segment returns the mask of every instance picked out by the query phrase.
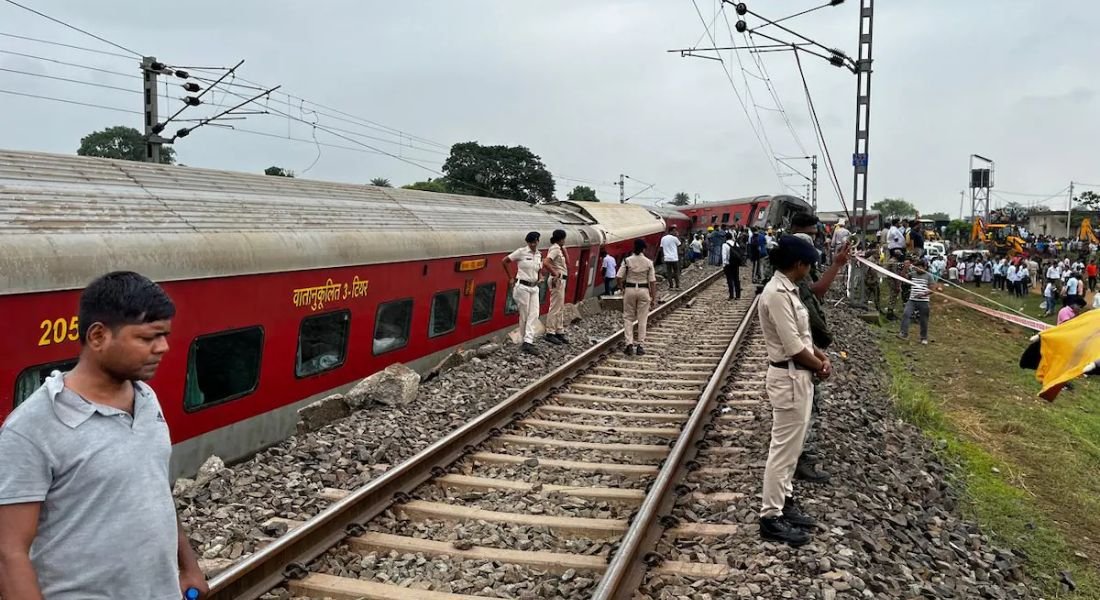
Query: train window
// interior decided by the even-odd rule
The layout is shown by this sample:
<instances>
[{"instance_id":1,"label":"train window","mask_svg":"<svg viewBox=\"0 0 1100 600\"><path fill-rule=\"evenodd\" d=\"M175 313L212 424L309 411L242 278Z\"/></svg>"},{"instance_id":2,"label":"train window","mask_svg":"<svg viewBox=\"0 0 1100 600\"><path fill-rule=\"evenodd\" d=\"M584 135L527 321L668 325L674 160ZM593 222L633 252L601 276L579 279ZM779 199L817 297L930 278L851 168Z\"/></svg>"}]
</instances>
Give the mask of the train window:
<instances>
[{"instance_id":1,"label":"train window","mask_svg":"<svg viewBox=\"0 0 1100 600\"><path fill-rule=\"evenodd\" d=\"M342 365L346 357L347 344L349 336L350 312L345 310L336 312L308 317L302 320L300 327L295 372L296 376L303 377L334 369Z\"/></svg>"},{"instance_id":2,"label":"train window","mask_svg":"<svg viewBox=\"0 0 1100 600\"><path fill-rule=\"evenodd\" d=\"M698 222L698 215L692 215L691 217L691 221L693 225L697 224Z\"/></svg>"},{"instance_id":3,"label":"train window","mask_svg":"<svg viewBox=\"0 0 1100 600\"><path fill-rule=\"evenodd\" d=\"M193 341L190 348L184 398L185 411L192 412L248 395L258 387L263 352L264 330L260 327L251 327L244 329L201 336Z\"/></svg>"},{"instance_id":4,"label":"train window","mask_svg":"<svg viewBox=\"0 0 1100 600\"><path fill-rule=\"evenodd\" d=\"M717 219L718 219L717 215L712 215L710 221L711 224L713 224L717 223Z\"/></svg>"},{"instance_id":5,"label":"train window","mask_svg":"<svg viewBox=\"0 0 1100 600\"><path fill-rule=\"evenodd\" d=\"M404 347L408 344L413 305L413 299L403 299L382 304L378 307L375 317L375 328L373 342L373 353L377 355Z\"/></svg>"},{"instance_id":6,"label":"train window","mask_svg":"<svg viewBox=\"0 0 1100 600\"><path fill-rule=\"evenodd\" d=\"M545 279L541 279L539 282L539 305L545 304L548 293L548 286Z\"/></svg>"},{"instance_id":7,"label":"train window","mask_svg":"<svg viewBox=\"0 0 1100 600\"><path fill-rule=\"evenodd\" d=\"M512 292L513 288L509 287L506 293L506 298L504 314L509 315L518 313L518 307L515 302Z\"/></svg>"},{"instance_id":8,"label":"train window","mask_svg":"<svg viewBox=\"0 0 1100 600\"><path fill-rule=\"evenodd\" d=\"M432 303L429 327L429 337L435 337L449 333L455 330L456 326L459 300L459 290L449 290L435 295Z\"/></svg>"},{"instance_id":9,"label":"train window","mask_svg":"<svg viewBox=\"0 0 1100 600\"><path fill-rule=\"evenodd\" d=\"M496 285L495 282L478 286L475 288L471 318L471 323L476 324L488 321L492 318L494 310Z\"/></svg>"},{"instance_id":10,"label":"train window","mask_svg":"<svg viewBox=\"0 0 1100 600\"><path fill-rule=\"evenodd\" d=\"M20 373L16 380L13 409L17 407L44 383L46 378L55 371L67 372L76 365L78 359L73 359L61 361L30 367Z\"/></svg>"},{"instance_id":11,"label":"train window","mask_svg":"<svg viewBox=\"0 0 1100 600\"><path fill-rule=\"evenodd\" d=\"M729 221L730 213L726 212L728 213L723 213L722 216L721 222L724 223L728 223Z\"/></svg>"}]
</instances>

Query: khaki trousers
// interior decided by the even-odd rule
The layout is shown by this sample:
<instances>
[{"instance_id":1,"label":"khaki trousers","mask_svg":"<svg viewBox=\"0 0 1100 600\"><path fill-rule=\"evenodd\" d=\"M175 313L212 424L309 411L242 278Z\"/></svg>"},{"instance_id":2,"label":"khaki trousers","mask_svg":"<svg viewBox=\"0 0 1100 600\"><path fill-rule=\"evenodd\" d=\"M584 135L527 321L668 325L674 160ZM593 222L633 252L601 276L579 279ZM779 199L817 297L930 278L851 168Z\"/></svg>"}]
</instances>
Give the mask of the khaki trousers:
<instances>
[{"instance_id":1,"label":"khaki trousers","mask_svg":"<svg viewBox=\"0 0 1100 600\"><path fill-rule=\"evenodd\" d=\"M773 420L769 452L764 475L762 517L775 517L781 515L785 501L793 492L793 475L804 444L811 411L813 396L813 376L811 372L791 366L786 369L769 367L766 376L766 391L772 407Z\"/></svg>"},{"instance_id":2,"label":"khaki trousers","mask_svg":"<svg viewBox=\"0 0 1100 600\"><path fill-rule=\"evenodd\" d=\"M637 342L645 343L649 309L651 301L648 288L637 288L628 286L624 288L623 301L625 342L628 346L635 342L633 321L638 320Z\"/></svg>"},{"instance_id":3,"label":"khaki trousers","mask_svg":"<svg viewBox=\"0 0 1100 600\"><path fill-rule=\"evenodd\" d=\"M536 324L539 316L539 288L527 286L517 282L513 289L513 299L519 311L519 329L523 342L534 343L535 339Z\"/></svg>"},{"instance_id":4,"label":"khaki trousers","mask_svg":"<svg viewBox=\"0 0 1100 600\"><path fill-rule=\"evenodd\" d=\"M558 277L556 285L550 288L550 304L546 322L546 327L547 333L556 334L563 334L565 330L564 315L564 310L566 286L566 281Z\"/></svg>"}]
</instances>

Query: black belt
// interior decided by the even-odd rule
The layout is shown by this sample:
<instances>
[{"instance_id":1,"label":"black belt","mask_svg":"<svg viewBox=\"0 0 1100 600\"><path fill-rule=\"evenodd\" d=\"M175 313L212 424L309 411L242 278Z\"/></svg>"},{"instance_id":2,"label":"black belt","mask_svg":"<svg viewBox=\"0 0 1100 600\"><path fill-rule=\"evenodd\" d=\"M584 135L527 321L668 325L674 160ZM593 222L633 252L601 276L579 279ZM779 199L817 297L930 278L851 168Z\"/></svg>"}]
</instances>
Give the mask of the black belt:
<instances>
[{"instance_id":1,"label":"black belt","mask_svg":"<svg viewBox=\"0 0 1100 600\"><path fill-rule=\"evenodd\" d=\"M537 287L538 284L537 281L517 280L517 284L518 283L525 286L532 287Z\"/></svg>"},{"instance_id":2,"label":"black belt","mask_svg":"<svg viewBox=\"0 0 1100 600\"><path fill-rule=\"evenodd\" d=\"M633 288L639 288L648 287L649 283L624 283L625 288L626 287Z\"/></svg>"},{"instance_id":3,"label":"black belt","mask_svg":"<svg viewBox=\"0 0 1100 600\"><path fill-rule=\"evenodd\" d=\"M783 369L788 369L791 365L792 361L778 361L774 362L770 362L770 366L773 367ZM803 370L811 371L813 370L809 368L797 363L793 363L795 368Z\"/></svg>"}]
</instances>

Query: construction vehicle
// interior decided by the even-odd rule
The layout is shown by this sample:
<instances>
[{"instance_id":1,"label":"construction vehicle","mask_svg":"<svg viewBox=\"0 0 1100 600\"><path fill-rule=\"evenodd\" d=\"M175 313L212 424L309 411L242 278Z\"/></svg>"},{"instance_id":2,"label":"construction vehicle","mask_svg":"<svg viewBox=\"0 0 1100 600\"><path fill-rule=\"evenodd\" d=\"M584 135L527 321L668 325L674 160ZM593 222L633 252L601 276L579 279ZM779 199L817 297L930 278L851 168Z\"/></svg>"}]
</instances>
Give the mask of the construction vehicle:
<instances>
[{"instance_id":1,"label":"construction vehicle","mask_svg":"<svg viewBox=\"0 0 1100 600\"><path fill-rule=\"evenodd\" d=\"M985 224L981 218L975 218L971 233L971 242L978 243L980 247L990 250L994 255L1012 257L1023 253L1025 244L1024 238L1020 237L1016 226L1008 224Z\"/></svg>"},{"instance_id":2,"label":"construction vehicle","mask_svg":"<svg viewBox=\"0 0 1100 600\"><path fill-rule=\"evenodd\" d=\"M1100 245L1100 240L1090 224L1090 219L1086 217L1082 221L1077 233L1076 238L1080 241Z\"/></svg>"}]
</instances>

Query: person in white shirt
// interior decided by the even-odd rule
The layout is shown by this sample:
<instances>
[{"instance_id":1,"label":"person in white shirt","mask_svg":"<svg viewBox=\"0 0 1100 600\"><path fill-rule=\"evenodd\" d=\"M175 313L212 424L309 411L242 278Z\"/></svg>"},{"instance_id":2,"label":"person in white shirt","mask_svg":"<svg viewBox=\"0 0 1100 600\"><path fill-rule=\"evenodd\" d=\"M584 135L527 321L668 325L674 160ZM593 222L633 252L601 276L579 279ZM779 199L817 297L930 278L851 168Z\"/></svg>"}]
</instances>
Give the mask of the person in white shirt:
<instances>
[{"instance_id":1,"label":"person in white shirt","mask_svg":"<svg viewBox=\"0 0 1100 600\"><path fill-rule=\"evenodd\" d=\"M1043 293L1044 303L1044 314L1041 316L1048 317L1052 315L1056 306L1054 284L1048 281L1045 286Z\"/></svg>"},{"instance_id":2,"label":"person in white shirt","mask_svg":"<svg viewBox=\"0 0 1100 600\"><path fill-rule=\"evenodd\" d=\"M681 243L677 235L677 228L673 225L666 235L661 238L660 245L662 256L662 262L665 267L665 275L669 285L669 289L680 289L680 275L679 248Z\"/></svg>"},{"instance_id":3,"label":"person in white shirt","mask_svg":"<svg viewBox=\"0 0 1100 600\"><path fill-rule=\"evenodd\" d=\"M994 289L1005 289L1007 280L1006 273L1007 261L1003 258L996 262L993 268L993 285Z\"/></svg>"},{"instance_id":4,"label":"person in white shirt","mask_svg":"<svg viewBox=\"0 0 1100 600\"><path fill-rule=\"evenodd\" d=\"M699 260L703 257L703 243L701 235L696 235L693 239L689 246L690 257L689 257L692 262Z\"/></svg>"},{"instance_id":5,"label":"person in white shirt","mask_svg":"<svg viewBox=\"0 0 1100 600\"><path fill-rule=\"evenodd\" d=\"M1018 275L1018 266L1011 264L1007 266L1005 273L1005 279L1008 292L1013 295L1018 295L1017 288L1019 280Z\"/></svg>"},{"instance_id":6,"label":"person in white shirt","mask_svg":"<svg viewBox=\"0 0 1100 600\"><path fill-rule=\"evenodd\" d=\"M600 252L602 273L604 278L604 295L612 295L615 290L615 282L617 275L618 266L614 257L607 253L606 249L601 249Z\"/></svg>"},{"instance_id":7,"label":"person in white shirt","mask_svg":"<svg viewBox=\"0 0 1100 600\"><path fill-rule=\"evenodd\" d=\"M725 241L722 247L722 264L727 283L730 301L741 297L741 286L739 274L739 270L744 261L744 250L731 232L727 232Z\"/></svg>"},{"instance_id":8,"label":"person in white shirt","mask_svg":"<svg viewBox=\"0 0 1100 600\"><path fill-rule=\"evenodd\" d=\"M833 229L831 243L831 247L834 254L847 242L851 234L849 230L845 226L845 222L841 219Z\"/></svg>"},{"instance_id":9,"label":"person in white shirt","mask_svg":"<svg viewBox=\"0 0 1100 600\"><path fill-rule=\"evenodd\" d=\"M542 352L534 345L535 337L535 327L539 317L539 282L543 260L543 256L537 248L541 235L533 230L525 238L526 245L511 253L502 260L503 267L512 286L512 296L519 313L519 333L522 339L521 350L530 354L538 355ZM516 264L516 275L512 274L510 265Z\"/></svg>"},{"instance_id":10,"label":"person in white shirt","mask_svg":"<svg viewBox=\"0 0 1100 600\"><path fill-rule=\"evenodd\" d=\"M1067 301L1080 296L1080 281L1075 272L1071 272L1066 282L1066 295Z\"/></svg>"},{"instance_id":11,"label":"person in white shirt","mask_svg":"<svg viewBox=\"0 0 1100 600\"><path fill-rule=\"evenodd\" d=\"M977 260L974 265L974 278L976 288L981 288L982 277L985 267L985 266L981 260Z\"/></svg>"},{"instance_id":12,"label":"person in white shirt","mask_svg":"<svg viewBox=\"0 0 1100 600\"><path fill-rule=\"evenodd\" d=\"M1030 292L1030 287L1031 283L1030 272L1025 262L1021 262L1017 271L1017 283L1018 295L1022 298L1027 296Z\"/></svg>"},{"instance_id":13,"label":"person in white shirt","mask_svg":"<svg viewBox=\"0 0 1100 600\"><path fill-rule=\"evenodd\" d=\"M888 232L887 239L887 246L888 252L892 255L896 253L904 253L906 245L904 234L900 226L900 220L894 219Z\"/></svg>"},{"instance_id":14,"label":"person in white shirt","mask_svg":"<svg viewBox=\"0 0 1100 600\"><path fill-rule=\"evenodd\" d=\"M951 266L948 270L948 279L954 283L958 283L959 275L959 268L956 266Z\"/></svg>"}]
</instances>

